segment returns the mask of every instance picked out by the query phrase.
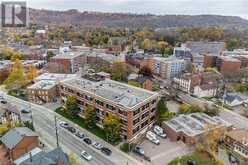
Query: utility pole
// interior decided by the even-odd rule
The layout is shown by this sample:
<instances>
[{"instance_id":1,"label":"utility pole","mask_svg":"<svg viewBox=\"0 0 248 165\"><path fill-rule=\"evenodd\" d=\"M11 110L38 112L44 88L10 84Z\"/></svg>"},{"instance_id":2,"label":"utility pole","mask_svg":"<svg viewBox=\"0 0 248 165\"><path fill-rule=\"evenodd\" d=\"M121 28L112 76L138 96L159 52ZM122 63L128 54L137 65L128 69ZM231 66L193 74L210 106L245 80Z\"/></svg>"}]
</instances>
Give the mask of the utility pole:
<instances>
[{"instance_id":1,"label":"utility pole","mask_svg":"<svg viewBox=\"0 0 248 165\"><path fill-rule=\"evenodd\" d=\"M58 134L57 121L57 116L55 114L55 127L56 135L56 139L57 147L59 147L59 143Z\"/></svg>"}]
</instances>

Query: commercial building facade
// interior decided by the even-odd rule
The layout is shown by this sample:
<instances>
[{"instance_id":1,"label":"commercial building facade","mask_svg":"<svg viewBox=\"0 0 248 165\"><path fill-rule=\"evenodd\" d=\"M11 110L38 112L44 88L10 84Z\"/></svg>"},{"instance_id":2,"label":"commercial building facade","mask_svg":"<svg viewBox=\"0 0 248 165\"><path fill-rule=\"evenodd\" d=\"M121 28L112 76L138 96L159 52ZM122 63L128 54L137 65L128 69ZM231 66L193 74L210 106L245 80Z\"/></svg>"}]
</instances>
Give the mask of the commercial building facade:
<instances>
[{"instance_id":1,"label":"commercial building facade","mask_svg":"<svg viewBox=\"0 0 248 165\"><path fill-rule=\"evenodd\" d=\"M60 83L60 94L63 101L65 101L68 96L75 96L77 100L79 106L81 110L81 115L84 116L84 110L89 105L93 106L97 113L97 124L101 127L104 117L110 114L114 114L118 116L121 120L122 126L121 130L121 134L122 138L128 141L133 141L137 140L139 136L155 123L156 107L159 98L159 94L154 92L149 91L118 82L110 80L106 80L97 82L90 81L82 78L75 78L71 79L65 80Z\"/></svg>"}]
</instances>

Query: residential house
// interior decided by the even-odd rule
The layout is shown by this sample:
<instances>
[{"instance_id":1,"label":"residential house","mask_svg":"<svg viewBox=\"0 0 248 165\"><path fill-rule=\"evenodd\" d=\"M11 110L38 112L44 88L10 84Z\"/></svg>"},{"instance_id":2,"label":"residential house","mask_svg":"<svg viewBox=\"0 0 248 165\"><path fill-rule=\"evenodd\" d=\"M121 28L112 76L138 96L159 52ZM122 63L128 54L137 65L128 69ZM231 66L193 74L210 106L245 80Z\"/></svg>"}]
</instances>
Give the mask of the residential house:
<instances>
[{"instance_id":1,"label":"residential house","mask_svg":"<svg viewBox=\"0 0 248 165\"><path fill-rule=\"evenodd\" d=\"M14 123L22 121L21 120L21 113L15 105L8 103L4 104L0 103L0 123L3 124L7 123L8 122L14 122Z\"/></svg>"},{"instance_id":2,"label":"residential house","mask_svg":"<svg viewBox=\"0 0 248 165\"><path fill-rule=\"evenodd\" d=\"M61 147L59 147L47 152L45 152L38 148L33 149L33 150L28 153L27 153L18 159L14 161L14 164L17 165L69 165L69 158L67 154L63 151Z\"/></svg>"},{"instance_id":3,"label":"residential house","mask_svg":"<svg viewBox=\"0 0 248 165\"><path fill-rule=\"evenodd\" d=\"M3 143L4 147L4 148L12 161L13 161L19 158L23 155L27 153L38 146L39 145L39 141L37 133L33 132L33 131L26 127L15 127L17 128L13 128L7 132L4 136L1 137L1 142Z\"/></svg>"},{"instance_id":4,"label":"residential house","mask_svg":"<svg viewBox=\"0 0 248 165\"><path fill-rule=\"evenodd\" d=\"M174 78L174 81L178 88L179 89L189 94L191 94L198 97L212 97L216 95L217 93L218 86L218 82L217 82L219 77L216 73L210 72L201 72L197 73L186 73Z\"/></svg>"},{"instance_id":5,"label":"residential house","mask_svg":"<svg viewBox=\"0 0 248 165\"><path fill-rule=\"evenodd\" d=\"M245 95L240 93L227 93L223 96L223 100L226 105L227 103L227 105L232 107L241 105L245 103L248 103L248 96Z\"/></svg>"}]
</instances>

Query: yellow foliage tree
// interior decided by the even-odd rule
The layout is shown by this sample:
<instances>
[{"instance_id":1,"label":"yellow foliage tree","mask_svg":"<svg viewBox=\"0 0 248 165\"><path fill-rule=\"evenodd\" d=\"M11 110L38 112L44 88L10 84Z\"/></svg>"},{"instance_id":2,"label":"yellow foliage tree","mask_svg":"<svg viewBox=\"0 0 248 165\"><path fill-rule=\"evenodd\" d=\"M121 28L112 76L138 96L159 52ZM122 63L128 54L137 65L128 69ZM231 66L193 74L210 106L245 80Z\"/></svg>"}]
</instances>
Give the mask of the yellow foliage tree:
<instances>
[{"instance_id":1,"label":"yellow foliage tree","mask_svg":"<svg viewBox=\"0 0 248 165\"><path fill-rule=\"evenodd\" d=\"M27 81L26 80L24 71L22 63L17 59L14 64L11 72L8 77L4 82L4 84L7 90L8 89L18 89L25 85L26 85Z\"/></svg>"},{"instance_id":2,"label":"yellow foliage tree","mask_svg":"<svg viewBox=\"0 0 248 165\"><path fill-rule=\"evenodd\" d=\"M27 74L27 78L30 82L31 81L36 77L38 76L38 72L36 68L32 65L29 65L28 68Z\"/></svg>"}]
</instances>

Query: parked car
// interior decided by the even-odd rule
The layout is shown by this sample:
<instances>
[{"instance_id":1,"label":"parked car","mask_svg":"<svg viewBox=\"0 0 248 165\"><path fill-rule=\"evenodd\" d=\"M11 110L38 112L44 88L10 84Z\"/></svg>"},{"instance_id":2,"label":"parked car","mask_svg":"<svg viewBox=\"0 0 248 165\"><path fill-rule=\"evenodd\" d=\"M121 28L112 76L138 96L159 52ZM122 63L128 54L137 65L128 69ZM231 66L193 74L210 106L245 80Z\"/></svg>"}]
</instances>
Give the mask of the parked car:
<instances>
[{"instance_id":1,"label":"parked car","mask_svg":"<svg viewBox=\"0 0 248 165\"><path fill-rule=\"evenodd\" d=\"M72 133L74 133L72 134L76 133L76 129L73 127L69 126L68 128L67 126L67 130Z\"/></svg>"},{"instance_id":2,"label":"parked car","mask_svg":"<svg viewBox=\"0 0 248 165\"><path fill-rule=\"evenodd\" d=\"M89 161L92 159L92 155L91 155L85 151L84 150L81 152L81 156L85 159Z\"/></svg>"},{"instance_id":3,"label":"parked car","mask_svg":"<svg viewBox=\"0 0 248 165\"><path fill-rule=\"evenodd\" d=\"M137 146L134 148L134 152L142 156L145 155L145 152L141 147Z\"/></svg>"},{"instance_id":4,"label":"parked car","mask_svg":"<svg viewBox=\"0 0 248 165\"><path fill-rule=\"evenodd\" d=\"M22 108L21 113L30 113L32 111L29 109L23 109Z\"/></svg>"},{"instance_id":5,"label":"parked car","mask_svg":"<svg viewBox=\"0 0 248 165\"><path fill-rule=\"evenodd\" d=\"M98 149L99 150L104 147L103 146L101 143L97 142L93 142L92 144L94 148Z\"/></svg>"},{"instance_id":6,"label":"parked car","mask_svg":"<svg viewBox=\"0 0 248 165\"><path fill-rule=\"evenodd\" d=\"M105 147L102 147L101 150L101 152L109 156L112 154L112 151L109 149Z\"/></svg>"},{"instance_id":7,"label":"parked car","mask_svg":"<svg viewBox=\"0 0 248 165\"><path fill-rule=\"evenodd\" d=\"M82 139L86 136L84 134L78 131L77 132L75 135L79 138Z\"/></svg>"},{"instance_id":8,"label":"parked car","mask_svg":"<svg viewBox=\"0 0 248 165\"><path fill-rule=\"evenodd\" d=\"M5 100L1 100L1 102L0 100L1 104L7 104L7 101Z\"/></svg>"},{"instance_id":9,"label":"parked car","mask_svg":"<svg viewBox=\"0 0 248 165\"><path fill-rule=\"evenodd\" d=\"M59 124L60 126L67 129L69 126L69 124L63 121L62 120Z\"/></svg>"},{"instance_id":10,"label":"parked car","mask_svg":"<svg viewBox=\"0 0 248 165\"><path fill-rule=\"evenodd\" d=\"M162 128L156 125L153 130L157 135L163 138L166 138L167 137Z\"/></svg>"},{"instance_id":11,"label":"parked car","mask_svg":"<svg viewBox=\"0 0 248 165\"><path fill-rule=\"evenodd\" d=\"M187 163L189 165L197 165L197 163L196 162L192 160L188 160Z\"/></svg>"},{"instance_id":12,"label":"parked car","mask_svg":"<svg viewBox=\"0 0 248 165\"><path fill-rule=\"evenodd\" d=\"M153 143L159 145L160 142L159 141L156 137L156 136L153 132L149 131L146 133L146 138L152 142Z\"/></svg>"},{"instance_id":13,"label":"parked car","mask_svg":"<svg viewBox=\"0 0 248 165\"><path fill-rule=\"evenodd\" d=\"M91 139L87 138L83 139L84 142L89 145L93 143L92 142Z\"/></svg>"}]
</instances>

